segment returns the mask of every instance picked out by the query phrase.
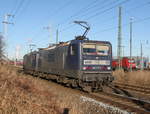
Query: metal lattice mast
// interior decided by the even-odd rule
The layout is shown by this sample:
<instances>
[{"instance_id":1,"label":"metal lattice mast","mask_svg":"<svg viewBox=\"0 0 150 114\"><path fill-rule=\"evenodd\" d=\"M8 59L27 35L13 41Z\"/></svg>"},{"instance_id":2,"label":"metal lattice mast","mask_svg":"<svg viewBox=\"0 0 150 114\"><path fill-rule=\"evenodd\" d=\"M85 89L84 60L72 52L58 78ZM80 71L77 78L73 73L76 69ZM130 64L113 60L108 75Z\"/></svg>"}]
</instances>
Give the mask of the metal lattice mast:
<instances>
[{"instance_id":1,"label":"metal lattice mast","mask_svg":"<svg viewBox=\"0 0 150 114\"><path fill-rule=\"evenodd\" d=\"M121 27L122 20L122 7L119 7L119 14L118 27L118 42L117 55L119 63L119 70L121 67L121 52L122 40L122 36L121 31L122 33L122 25Z\"/></svg>"},{"instance_id":2,"label":"metal lattice mast","mask_svg":"<svg viewBox=\"0 0 150 114\"><path fill-rule=\"evenodd\" d=\"M3 51L4 48L3 37L3 35L1 33L0 31L0 59L1 61L4 53L4 49Z\"/></svg>"},{"instance_id":3,"label":"metal lattice mast","mask_svg":"<svg viewBox=\"0 0 150 114\"><path fill-rule=\"evenodd\" d=\"M133 19L131 17L130 20L130 63L132 59L132 23ZM132 73L132 64L130 64L130 70Z\"/></svg>"},{"instance_id":4,"label":"metal lattice mast","mask_svg":"<svg viewBox=\"0 0 150 114\"><path fill-rule=\"evenodd\" d=\"M8 22L8 18L10 17L14 17L14 15L9 14L5 14L3 23L4 25L3 32L5 40L7 37L8 28L7 25L10 24L15 24L13 23Z\"/></svg>"},{"instance_id":5,"label":"metal lattice mast","mask_svg":"<svg viewBox=\"0 0 150 114\"><path fill-rule=\"evenodd\" d=\"M14 15L9 14L5 14L4 17L4 21L2 22L3 24L3 36L5 40L5 45L7 45L8 37L8 25L12 24L13 25L15 23L11 23L7 20L11 17L14 17ZM8 51L6 47L6 50L4 51ZM7 53L9 52L5 52ZM7 54L7 56L8 56L8 55Z\"/></svg>"}]
</instances>

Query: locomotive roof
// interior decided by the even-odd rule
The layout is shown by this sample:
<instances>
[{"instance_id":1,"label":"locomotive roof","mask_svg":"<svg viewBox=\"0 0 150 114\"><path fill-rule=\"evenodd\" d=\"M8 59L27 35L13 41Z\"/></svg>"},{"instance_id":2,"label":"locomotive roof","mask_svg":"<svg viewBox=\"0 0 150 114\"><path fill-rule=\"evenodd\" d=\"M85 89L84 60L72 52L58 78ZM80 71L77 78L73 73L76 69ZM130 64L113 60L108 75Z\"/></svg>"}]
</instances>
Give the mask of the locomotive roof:
<instances>
[{"instance_id":1,"label":"locomotive roof","mask_svg":"<svg viewBox=\"0 0 150 114\"><path fill-rule=\"evenodd\" d=\"M46 48L39 48L38 47L39 51L45 50L49 50L54 49L58 47L68 46L70 43L80 43L78 42L85 43L83 42L88 43L99 43L110 44L110 45L112 44L108 41L104 41L90 40L83 40L76 39L69 41L65 42L61 42L58 44L51 46L50 46ZM29 56L28 55L39 53L38 52L38 51L35 51L31 52L25 55Z\"/></svg>"},{"instance_id":2,"label":"locomotive roof","mask_svg":"<svg viewBox=\"0 0 150 114\"><path fill-rule=\"evenodd\" d=\"M72 42L80 42L85 43L83 42L88 43L103 43L110 44L110 45L112 44L108 41L103 41L91 40L72 40Z\"/></svg>"},{"instance_id":3,"label":"locomotive roof","mask_svg":"<svg viewBox=\"0 0 150 114\"><path fill-rule=\"evenodd\" d=\"M55 44L55 45L44 48L39 48L38 47L39 51L44 50L49 50L57 48L55 47L60 47L69 45L69 44L74 42L75 43L80 42L85 43L83 42L87 43L91 42L89 43L104 43L112 45L111 44L109 41L102 41L92 40L88 40L82 39L84 40L78 39L73 39L73 40L65 42L60 42L59 44ZM32 54L36 53L36 51L34 52L28 53L29 55Z\"/></svg>"},{"instance_id":4,"label":"locomotive roof","mask_svg":"<svg viewBox=\"0 0 150 114\"><path fill-rule=\"evenodd\" d=\"M66 42L62 42L59 44L53 45L55 46L50 46L46 48L39 48L39 50L48 50L55 49L57 47L66 46L70 44L70 41Z\"/></svg>"},{"instance_id":5,"label":"locomotive roof","mask_svg":"<svg viewBox=\"0 0 150 114\"><path fill-rule=\"evenodd\" d=\"M48 50L53 49L57 46L50 46L46 48L37 48L40 50Z\"/></svg>"}]
</instances>

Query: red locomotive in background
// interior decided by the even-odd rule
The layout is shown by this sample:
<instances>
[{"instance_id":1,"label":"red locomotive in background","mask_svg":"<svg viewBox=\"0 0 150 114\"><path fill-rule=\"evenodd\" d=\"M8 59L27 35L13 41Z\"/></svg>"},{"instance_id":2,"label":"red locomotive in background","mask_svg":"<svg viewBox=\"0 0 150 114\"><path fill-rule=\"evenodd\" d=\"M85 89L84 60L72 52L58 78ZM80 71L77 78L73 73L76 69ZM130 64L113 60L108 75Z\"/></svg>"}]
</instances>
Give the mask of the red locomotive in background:
<instances>
[{"instance_id":1,"label":"red locomotive in background","mask_svg":"<svg viewBox=\"0 0 150 114\"><path fill-rule=\"evenodd\" d=\"M132 68L132 69L136 69L136 63L134 59L131 59L127 57L123 57L120 62L120 64L121 68L122 68L126 71L128 71L130 68L130 64ZM118 68L119 68L119 60L118 59L114 59L113 61L112 59L112 69L115 70Z\"/></svg>"}]
</instances>

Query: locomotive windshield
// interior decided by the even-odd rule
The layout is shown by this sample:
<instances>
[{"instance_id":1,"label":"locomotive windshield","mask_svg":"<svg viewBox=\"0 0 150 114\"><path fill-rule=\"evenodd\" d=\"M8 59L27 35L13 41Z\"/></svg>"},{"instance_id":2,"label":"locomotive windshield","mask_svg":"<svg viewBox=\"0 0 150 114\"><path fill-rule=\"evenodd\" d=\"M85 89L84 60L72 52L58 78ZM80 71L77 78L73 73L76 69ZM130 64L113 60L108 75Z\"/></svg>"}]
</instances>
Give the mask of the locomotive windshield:
<instances>
[{"instance_id":1,"label":"locomotive windshield","mask_svg":"<svg viewBox=\"0 0 150 114\"><path fill-rule=\"evenodd\" d=\"M94 54L106 56L109 54L109 46L107 45L93 44L83 44L83 52L84 54L93 55Z\"/></svg>"},{"instance_id":2,"label":"locomotive windshield","mask_svg":"<svg viewBox=\"0 0 150 114\"><path fill-rule=\"evenodd\" d=\"M83 53L88 54L92 53L96 53L96 46L93 44L84 44L83 47Z\"/></svg>"}]
</instances>

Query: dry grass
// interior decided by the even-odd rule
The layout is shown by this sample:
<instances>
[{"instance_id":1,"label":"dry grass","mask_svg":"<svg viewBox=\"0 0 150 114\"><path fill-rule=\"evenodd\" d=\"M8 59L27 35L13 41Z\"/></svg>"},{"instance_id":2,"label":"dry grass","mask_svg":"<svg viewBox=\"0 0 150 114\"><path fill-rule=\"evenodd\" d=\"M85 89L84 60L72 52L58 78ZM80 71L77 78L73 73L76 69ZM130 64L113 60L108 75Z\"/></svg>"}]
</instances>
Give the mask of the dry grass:
<instances>
[{"instance_id":1,"label":"dry grass","mask_svg":"<svg viewBox=\"0 0 150 114\"><path fill-rule=\"evenodd\" d=\"M140 71L125 72L121 70L117 70L112 74L115 76L115 80L116 82L120 82L134 85L135 83L135 85L146 86L150 86L150 71L142 71L138 70Z\"/></svg>"},{"instance_id":2,"label":"dry grass","mask_svg":"<svg viewBox=\"0 0 150 114\"><path fill-rule=\"evenodd\" d=\"M38 82L31 79L28 78L30 77L24 77L26 76L19 77L17 73L11 67L7 66L4 67L0 66L0 114L58 114L62 113L63 110L59 107L53 94L46 90L39 86L41 85L37 83Z\"/></svg>"},{"instance_id":3,"label":"dry grass","mask_svg":"<svg viewBox=\"0 0 150 114\"><path fill-rule=\"evenodd\" d=\"M5 66L0 64L0 114L69 114L63 112L66 107L66 112L69 111L69 113L70 114L119 114L121 113L117 113L110 109L106 109L90 102L83 102L80 98L81 94L74 90L67 88L64 87L60 85L43 80L34 77L34 78L28 75L26 75L22 73L17 73L17 70L10 66L5 65Z\"/></svg>"}]
</instances>

